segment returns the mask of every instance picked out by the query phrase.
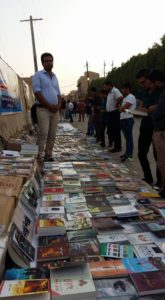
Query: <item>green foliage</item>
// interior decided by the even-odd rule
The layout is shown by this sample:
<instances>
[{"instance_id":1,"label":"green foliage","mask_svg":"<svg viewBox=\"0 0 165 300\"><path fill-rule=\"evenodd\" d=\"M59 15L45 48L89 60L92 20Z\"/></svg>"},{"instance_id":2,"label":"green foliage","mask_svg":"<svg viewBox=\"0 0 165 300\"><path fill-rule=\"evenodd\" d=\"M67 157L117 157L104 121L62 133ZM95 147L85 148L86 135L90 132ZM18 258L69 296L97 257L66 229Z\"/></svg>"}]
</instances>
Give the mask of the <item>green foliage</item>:
<instances>
[{"instance_id":1,"label":"green foliage","mask_svg":"<svg viewBox=\"0 0 165 300\"><path fill-rule=\"evenodd\" d=\"M160 39L161 43L160 45L156 43L150 48L148 49L147 53L143 54L139 54L135 56L133 56L126 62L121 64L121 66L117 68L113 68L111 72L109 72L106 78L101 78L93 81L90 85L90 87L96 87L99 91L103 86L103 82L107 79L112 81L116 87L120 88L124 83L128 82L131 84L132 88L132 92L136 95L138 94L138 87L136 81L136 75L139 70L143 68L154 69L160 69L164 71L165 71L165 35Z\"/></svg>"}]
</instances>

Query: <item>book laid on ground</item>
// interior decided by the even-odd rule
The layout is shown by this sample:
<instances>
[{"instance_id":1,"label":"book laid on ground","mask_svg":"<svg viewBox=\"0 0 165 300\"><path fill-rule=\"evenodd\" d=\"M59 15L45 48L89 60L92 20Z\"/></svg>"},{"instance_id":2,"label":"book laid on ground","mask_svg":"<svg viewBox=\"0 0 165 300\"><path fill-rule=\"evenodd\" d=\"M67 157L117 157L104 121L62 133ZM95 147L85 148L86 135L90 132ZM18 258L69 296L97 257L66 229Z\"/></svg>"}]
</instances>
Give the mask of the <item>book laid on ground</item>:
<instances>
[{"instance_id":1,"label":"book laid on ground","mask_svg":"<svg viewBox=\"0 0 165 300\"><path fill-rule=\"evenodd\" d=\"M92 276L94 279L99 278L117 277L121 277L129 275L128 274L128 272L124 265L120 259L116 260L113 260L113 259L109 261L102 261L90 262L89 265Z\"/></svg>"},{"instance_id":2,"label":"book laid on ground","mask_svg":"<svg viewBox=\"0 0 165 300\"><path fill-rule=\"evenodd\" d=\"M0 299L6 297L7 300L9 296L10 298L12 295L14 300L16 296L24 296L36 294L36 295L39 294L49 293L49 280L47 279L37 279L35 280L8 280L2 281L1 285L0 286Z\"/></svg>"},{"instance_id":3,"label":"book laid on ground","mask_svg":"<svg viewBox=\"0 0 165 300\"><path fill-rule=\"evenodd\" d=\"M24 280L41 279L49 279L50 277L50 273L48 269L38 268L31 268L23 269L25 268L20 269L12 268L13 269L8 269L6 270L3 278L5 279L3 280Z\"/></svg>"},{"instance_id":4,"label":"book laid on ground","mask_svg":"<svg viewBox=\"0 0 165 300\"><path fill-rule=\"evenodd\" d=\"M94 282L97 294L96 299L105 300L113 299L122 300L129 300L134 299L134 300L138 299L137 291L131 281L127 278L119 278L113 279L109 278L111 279L95 279Z\"/></svg>"},{"instance_id":5,"label":"book laid on ground","mask_svg":"<svg viewBox=\"0 0 165 300\"><path fill-rule=\"evenodd\" d=\"M143 257L139 258L128 258L130 259L124 258L123 257L122 262L128 271L129 272L134 273L149 272L153 271L164 270L165 272L165 262L163 258L149 257Z\"/></svg>"},{"instance_id":6,"label":"book laid on ground","mask_svg":"<svg viewBox=\"0 0 165 300\"><path fill-rule=\"evenodd\" d=\"M149 272L135 273L131 273L130 276L138 292L138 295L142 296L149 295L160 294L164 294L165 292L165 271L156 271L154 272Z\"/></svg>"},{"instance_id":7,"label":"book laid on ground","mask_svg":"<svg viewBox=\"0 0 165 300\"><path fill-rule=\"evenodd\" d=\"M131 258L135 257L134 249L133 246L129 245L114 244L110 243L102 243L101 246L101 256L107 257L118 258Z\"/></svg>"},{"instance_id":8,"label":"book laid on ground","mask_svg":"<svg viewBox=\"0 0 165 300\"><path fill-rule=\"evenodd\" d=\"M96 232L93 228L89 228L91 229L88 229L72 231L67 232L68 240L71 242L75 241L79 241L88 239L92 238L96 238Z\"/></svg>"},{"instance_id":9,"label":"book laid on ground","mask_svg":"<svg viewBox=\"0 0 165 300\"><path fill-rule=\"evenodd\" d=\"M134 250L138 258L139 257L162 257L162 258L164 257L164 253L162 251L159 246L153 243L153 244L140 245L136 245L134 246Z\"/></svg>"},{"instance_id":10,"label":"book laid on ground","mask_svg":"<svg viewBox=\"0 0 165 300\"><path fill-rule=\"evenodd\" d=\"M90 218L84 218L86 217L79 219L75 219L71 221L65 221L66 230L69 231L75 230L88 229L92 227L90 220Z\"/></svg>"},{"instance_id":11,"label":"book laid on ground","mask_svg":"<svg viewBox=\"0 0 165 300\"><path fill-rule=\"evenodd\" d=\"M51 286L51 292L52 300L58 300L62 299L71 300L84 299L89 300L89 299L93 300L96 299L96 292L95 288L90 272L88 264L82 264L78 266L72 266L71 268L67 267L62 268L58 269L50 270Z\"/></svg>"},{"instance_id":12,"label":"book laid on ground","mask_svg":"<svg viewBox=\"0 0 165 300\"><path fill-rule=\"evenodd\" d=\"M41 246L37 248L37 261L42 261L47 260L45 261L56 259L64 259L69 257L69 245L68 243L64 243L64 244L61 243L59 244L48 246Z\"/></svg>"},{"instance_id":13,"label":"book laid on ground","mask_svg":"<svg viewBox=\"0 0 165 300\"><path fill-rule=\"evenodd\" d=\"M54 218L40 219L38 220L37 229L37 234L40 235L45 235L60 234L64 234L66 233L66 229L64 221L60 218L59 217L55 217L55 215L54 214Z\"/></svg>"},{"instance_id":14,"label":"book laid on ground","mask_svg":"<svg viewBox=\"0 0 165 300\"><path fill-rule=\"evenodd\" d=\"M68 240L67 235L52 235L48 236L39 236L38 239L38 246L50 246L68 243Z\"/></svg>"},{"instance_id":15,"label":"book laid on ground","mask_svg":"<svg viewBox=\"0 0 165 300\"><path fill-rule=\"evenodd\" d=\"M140 233L130 234L128 235L128 239L131 245L137 245L150 244L156 241L156 239L152 233L148 232L142 232Z\"/></svg>"},{"instance_id":16,"label":"book laid on ground","mask_svg":"<svg viewBox=\"0 0 165 300\"><path fill-rule=\"evenodd\" d=\"M129 236L123 233L111 233L113 234L105 235L97 235L97 238L100 244L103 243L109 243L107 242L111 243L126 242L128 242L129 245L128 237Z\"/></svg>"}]
</instances>

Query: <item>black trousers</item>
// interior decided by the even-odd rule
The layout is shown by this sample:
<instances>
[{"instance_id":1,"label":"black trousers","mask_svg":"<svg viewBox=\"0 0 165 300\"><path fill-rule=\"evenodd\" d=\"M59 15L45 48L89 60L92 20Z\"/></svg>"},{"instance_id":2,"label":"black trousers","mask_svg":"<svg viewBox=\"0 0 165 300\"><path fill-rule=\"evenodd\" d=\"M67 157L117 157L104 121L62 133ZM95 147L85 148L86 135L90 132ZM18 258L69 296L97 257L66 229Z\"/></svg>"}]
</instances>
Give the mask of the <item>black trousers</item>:
<instances>
[{"instance_id":1,"label":"black trousers","mask_svg":"<svg viewBox=\"0 0 165 300\"><path fill-rule=\"evenodd\" d=\"M152 142L153 130L152 128L140 128L140 132L138 142L138 157L143 171L145 180L149 183L153 183L153 177L151 171L151 170L147 156L150 147ZM159 185L161 181L161 176L159 171L157 167L156 174L157 172L157 184ZM153 146L153 154L156 161L157 161L157 157L155 148Z\"/></svg>"},{"instance_id":2,"label":"black trousers","mask_svg":"<svg viewBox=\"0 0 165 300\"><path fill-rule=\"evenodd\" d=\"M114 148L118 150L121 150L121 138L120 121L120 114L119 110L115 110L111 112L108 112L108 131L109 141L112 141L114 144Z\"/></svg>"}]
</instances>

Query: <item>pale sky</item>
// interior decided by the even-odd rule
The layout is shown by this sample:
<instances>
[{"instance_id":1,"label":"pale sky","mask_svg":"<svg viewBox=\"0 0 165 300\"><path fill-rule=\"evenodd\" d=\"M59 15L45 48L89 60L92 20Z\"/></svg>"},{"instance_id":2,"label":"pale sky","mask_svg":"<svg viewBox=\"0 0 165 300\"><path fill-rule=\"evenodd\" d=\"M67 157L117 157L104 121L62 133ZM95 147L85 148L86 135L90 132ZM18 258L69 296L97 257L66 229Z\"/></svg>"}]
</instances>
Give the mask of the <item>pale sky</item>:
<instances>
[{"instance_id":1,"label":"pale sky","mask_svg":"<svg viewBox=\"0 0 165 300\"><path fill-rule=\"evenodd\" d=\"M152 47L154 43L160 43L160 39L165 33L165 0L95 0L0 0L1 15L0 22L0 56L13 68L15 72L21 76L27 77L34 74L34 67L30 27L30 22L19 22L23 19L29 19L30 14L34 18L43 18L43 20L34 22L34 30L38 63L39 69L43 69L40 62L40 57L43 52L51 52L54 57L54 71L58 77L61 90L64 94L76 88L77 80L83 75L86 70L86 60L89 64L89 70L97 72L103 77L103 68L104 60L106 63L106 72L111 71L112 60L115 67L119 67L122 63L127 61L131 56L147 52L148 48Z\"/></svg>"}]
</instances>

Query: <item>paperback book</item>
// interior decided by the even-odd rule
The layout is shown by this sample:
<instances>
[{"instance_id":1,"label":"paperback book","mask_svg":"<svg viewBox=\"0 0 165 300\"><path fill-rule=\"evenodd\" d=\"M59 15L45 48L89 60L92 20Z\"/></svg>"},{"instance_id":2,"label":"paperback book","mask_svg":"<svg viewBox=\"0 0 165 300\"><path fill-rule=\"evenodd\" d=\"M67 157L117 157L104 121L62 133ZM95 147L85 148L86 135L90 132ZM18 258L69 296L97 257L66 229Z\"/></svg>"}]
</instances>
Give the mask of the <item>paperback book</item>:
<instances>
[{"instance_id":1,"label":"paperback book","mask_svg":"<svg viewBox=\"0 0 165 300\"><path fill-rule=\"evenodd\" d=\"M134 249L133 246L129 245L114 244L110 243L102 243L101 246L101 255L105 257L120 258L131 258L135 257Z\"/></svg>"}]
</instances>

